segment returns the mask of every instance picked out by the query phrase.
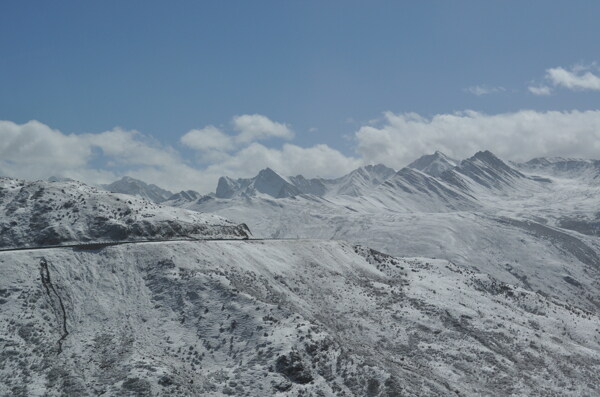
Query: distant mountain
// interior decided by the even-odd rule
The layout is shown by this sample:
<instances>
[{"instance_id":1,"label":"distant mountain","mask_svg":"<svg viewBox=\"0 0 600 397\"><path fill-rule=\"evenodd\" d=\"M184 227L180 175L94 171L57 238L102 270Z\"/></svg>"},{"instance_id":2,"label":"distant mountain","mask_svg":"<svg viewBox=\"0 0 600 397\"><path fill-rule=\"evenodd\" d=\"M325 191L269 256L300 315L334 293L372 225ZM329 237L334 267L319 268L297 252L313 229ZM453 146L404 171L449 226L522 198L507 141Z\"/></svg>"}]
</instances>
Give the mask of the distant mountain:
<instances>
[{"instance_id":1,"label":"distant mountain","mask_svg":"<svg viewBox=\"0 0 600 397\"><path fill-rule=\"evenodd\" d=\"M555 157L546 158L542 157L533 159L525 163L518 164L518 167L524 171L535 172L545 175L560 177L584 179L600 181L600 160L591 160Z\"/></svg>"},{"instance_id":2,"label":"distant mountain","mask_svg":"<svg viewBox=\"0 0 600 397\"><path fill-rule=\"evenodd\" d=\"M459 162L456 160L452 159L441 152L437 151L433 154L423 156L409 164L407 167L415 169L435 177L439 177L442 173L451 169L457 166Z\"/></svg>"},{"instance_id":3,"label":"distant mountain","mask_svg":"<svg viewBox=\"0 0 600 397\"><path fill-rule=\"evenodd\" d=\"M153 184L147 184L143 181L126 176L125 176L119 180L107 185L102 185L102 187L111 192L133 195L147 199L156 203L160 203L170 198L174 194L171 192L161 188Z\"/></svg>"},{"instance_id":4,"label":"distant mountain","mask_svg":"<svg viewBox=\"0 0 600 397\"><path fill-rule=\"evenodd\" d=\"M510 187L514 187L517 182L528 181L532 179L504 162L489 151L480 151L473 156L460 162L457 166L440 174L440 179L460 187L465 188L474 184L487 189L501 190Z\"/></svg>"},{"instance_id":5,"label":"distant mountain","mask_svg":"<svg viewBox=\"0 0 600 397\"><path fill-rule=\"evenodd\" d=\"M227 177L222 177L219 179L216 191L216 197L221 198L229 198L241 195L252 196L261 193L276 198L281 198L293 196L301 194L301 191L288 180L269 168L260 171L257 176L253 178L233 180Z\"/></svg>"},{"instance_id":6,"label":"distant mountain","mask_svg":"<svg viewBox=\"0 0 600 397\"><path fill-rule=\"evenodd\" d=\"M369 165L361 167L353 171L346 175L336 179L323 180L325 187L326 185L328 195L340 195L359 196L367 193L377 186L381 184L395 174L395 170L386 166L381 164Z\"/></svg>"},{"instance_id":7,"label":"distant mountain","mask_svg":"<svg viewBox=\"0 0 600 397\"><path fill-rule=\"evenodd\" d=\"M169 197L166 201L172 201L191 202L199 199L199 198L203 196L199 193L195 191L191 190L185 190L187 191L182 191L178 193L176 193Z\"/></svg>"},{"instance_id":8,"label":"distant mountain","mask_svg":"<svg viewBox=\"0 0 600 397\"><path fill-rule=\"evenodd\" d=\"M293 197L302 194L309 194L317 196L324 196L332 194L358 196L380 184L396 172L392 169L381 164L377 165L368 165L357 169L344 176L334 179L316 178L308 179L301 175L285 178L269 168L261 170L256 177L252 178L233 179L228 177L221 177L218 182L216 193L216 198L230 198L240 196L254 196L258 193L277 198Z\"/></svg>"}]
</instances>

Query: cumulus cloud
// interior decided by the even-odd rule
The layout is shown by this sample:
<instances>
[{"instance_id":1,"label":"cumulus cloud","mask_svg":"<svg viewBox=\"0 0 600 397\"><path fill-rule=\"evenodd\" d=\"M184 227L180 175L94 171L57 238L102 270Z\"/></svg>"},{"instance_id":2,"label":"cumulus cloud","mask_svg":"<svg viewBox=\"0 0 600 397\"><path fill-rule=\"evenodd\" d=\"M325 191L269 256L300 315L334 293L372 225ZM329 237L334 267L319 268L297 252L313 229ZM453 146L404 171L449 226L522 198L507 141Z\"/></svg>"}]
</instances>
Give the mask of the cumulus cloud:
<instances>
[{"instance_id":1,"label":"cumulus cloud","mask_svg":"<svg viewBox=\"0 0 600 397\"><path fill-rule=\"evenodd\" d=\"M198 151L205 155L209 154L213 158L216 152L229 152L254 142L271 138L286 139L294 138L294 134L290 127L285 124L273 121L263 115L254 114L252 115L244 115L234 116L231 121L232 129L237 133L227 134L215 126L209 125L201 129L195 129L188 132L182 136L180 140L182 144Z\"/></svg>"},{"instance_id":2,"label":"cumulus cloud","mask_svg":"<svg viewBox=\"0 0 600 397\"><path fill-rule=\"evenodd\" d=\"M0 121L0 174L28 179L37 179L46 178L53 175L73 178L91 183L105 183L113 181L122 169L134 167L140 168L156 167L160 168L182 162L180 156L173 148L159 144L149 137L135 131L127 131L119 128L99 133L65 134L35 120L20 125L10 121Z\"/></svg>"},{"instance_id":3,"label":"cumulus cloud","mask_svg":"<svg viewBox=\"0 0 600 397\"><path fill-rule=\"evenodd\" d=\"M596 74L592 73L592 70L597 69L594 64L589 65L576 65L568 69L561 67L551 68L546 70L545 78L555 86L564 88L575 91L582 91L587 90L600 91L600 77Z\"/></svg>"},{"instance_id":4,"label":"cumulus cloud","mask_svg":"<svg viewBox=\"0 0 600 397\"><path fill-rule=\"evenodd\" d=\"M539 96L546 96L550 95L557 89L563 88L573 91L600 91L600 76L596 72L600 71L595 62L590 64L577 64L569 68L557 67L546 69L543 83L533 83L528 86L528 91L533 94Z\"/></svg>"},{"instance_id":5,"label":"cumulus cloud","mask_svg":"<svg viewBox=\"0 0 600 397\"><path fill-rule=\"evenodd\" d=\"M290 128L286 125L281 123L275 122L265 116L257 114L247 115L235 116L232 121L234 129L240 133L235 138L238 143L249 143L258 140L268 138L274 138L291 139L294 135Z\"/></svg>"},{"instance_id":6,"label":"cumulus cloud","mask_svg":"<svg viewBox=\"0 0 600 397\"><path fill-rule=\"evenodd\" d=\"M206 171L210 172L214 171L221 175L225 174L236 177L250 177L255 175L258 171L267 167L274 169L283 176L291 176L301 174L308 177L318 176L325 177L338 177L360 166L362 162L356 158L348 157L324 144L320 144L306 148L291 144L284 144L281 149L275 148L270 148L258 143L253 143L221 162L208 167Z\"/></svg>"},{"instance_id":7,"label":"cumulus cloud","mask_svg":"<svg viewBox=\"0 0 600 397\"><path fill-rule=\"evenodd\" d=\"M428 118L414 113L396 114L390 112L384 113L384 122L377 126L363 126L355 134L358 153L364 162L380 162L399 169L421 155L438 150L457 158L465 158L480 150L488 149L505 159L523 161L540 156L568 156L590 158L597 158L600 151L600 110L561 112L557 111L541 112L524 110L519 112L490 115L473 111L467 111L449 114L439 114Z\"/></svg>"},{"instance_id":8,"label":"cumulus cloud","mask_svg":"<svg viewBox=\"0 0 600 397\"><path fill-rule=\"evenodd\" d=\"M500 93L505 91L507 90L503 87L499 86L495 87L491 87L483 85L475 85L477 86L472 86L464 89L464 91L468 92L477 96L487 95L489 94Z\"/></svg>"},{"instance_id":9,"label":"cumulus cloud","mask_svg":"<svg viewBox=\"0 0 600 397\"><path fill-rule=\"evenodd\" d=\"M234 146L233 139L215 126L210 125L200 129L195 129L191 130L181 137L181 142L185 145L193 149L198 150L203 152L212 150L227 151L231 150Z\"/></svg>"},{"instance_id":10,"label":"cumulus cloud","mask_svg":"<svg viewBox=\"0 0 600 397\"><path fill-rule=\"evenodd\" d=\"M318 175L328 177L339 176L361 165L357 158L348 157L326 145L303 147L286 143L280 148L267 147L257 142L243 143L249 140L259 140L269 137L290 138L292 134L290 128L283 124L274 122L263 116L251 115L235 117L232 124L238 134L231 136L212 126L190 131L182 136L181 143L199 152L201 159L186 159L174 148L160 144L148 136L136 131L129 131L118 128L104 132L67 135L35 120L20 125L10 121L0 121L0 175L30 179L43 179L53 176L67 177L93 184L109 183L126 174L171 190L194 189L206 194L214 190L219 176L246 177L254 176L261 168L270 167L285 176L303 174L309 177Z\"/></svg>"},{"instance_id":11,"label":"cumulus cloud","mask_svg":"<svg viewBox=\"0 0 600 397\"><path fill-rule=\"evenodd\" d=\"M264 139L265 133L257 133L255 126L244 130L246 123L232 123L235 133L228 134L213 126L190 131L180 139L183 144L199 153L200 158L187 158L175 148L158 142L140 132L117 128L99 133L66 134L34 120L20 125L9 121L0 121L0 175L32 179L46 178L52 175L72 178L95 184L111 182L126 174L174 191L192 189L205 193L214 191L219 176L252 177L261 169L269 167L286 176L301 174L307 177L338 177L364 164L382 163L395 168L401 168L421 155L440 150L456 158L465 158L480 150L488 149L507 160L523 161L538 156L559 156L597 158L600 151L600 110L561 112L557 111L543 112L525 110L517 112L492 115L471 111L425 117L415 113L395 114L387 111L381 120L363 125L353 135L357 156L348 156L324 144L302 147L288 142L280 146L268 145L255 141L245 144L241 142L250 138L237 139L246 131L250 131L255 140ZM271 131L271 137L289 138L289 133L275 132ZM273 122L276 127L292 131L283 124Z\"/></svg>"}]
</instances>

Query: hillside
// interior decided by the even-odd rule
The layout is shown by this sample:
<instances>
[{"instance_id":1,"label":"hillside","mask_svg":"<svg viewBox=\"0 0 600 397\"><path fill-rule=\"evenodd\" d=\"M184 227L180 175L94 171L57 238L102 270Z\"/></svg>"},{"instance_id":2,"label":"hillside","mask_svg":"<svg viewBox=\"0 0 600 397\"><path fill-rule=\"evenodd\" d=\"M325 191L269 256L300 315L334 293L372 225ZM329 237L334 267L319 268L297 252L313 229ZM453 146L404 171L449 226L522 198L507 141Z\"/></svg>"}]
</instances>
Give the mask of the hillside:
<instances>
[{"instance_id":1,"label":"hillside","mask_svg":"<svg viewBox=\"0 0 600 397\"><path fill-rule=\"evenodd\" d=\"M131 195L115 194L77 182L50 182L42 181L30 182L8 178L0 178L0 248L55 245L89 242L155 239L180 237L213 238L248 238L248 229L243 225L236 225L214 214L203 214L171 207L163 207L151 202Z\"/></svg>"},{"instance_id":2,"label":"hillside","mask_svg":"<svg viewBox=\"0 0 600 397\"><path fill-rule=\"evenodd\" d=\"M397 259L345 243L301 240L297 241L221 241L130 244L89 251L57 249L0 253L2 308L0 319L0 394L17 396L70 395L148 396L152 395L263 396L268 395L311 396L445 396L468 395L592 396L599 393L600 345L597 315L523 289L500 283L485 275L469 272L442 260Z\"/></svg>"}]
</instances>

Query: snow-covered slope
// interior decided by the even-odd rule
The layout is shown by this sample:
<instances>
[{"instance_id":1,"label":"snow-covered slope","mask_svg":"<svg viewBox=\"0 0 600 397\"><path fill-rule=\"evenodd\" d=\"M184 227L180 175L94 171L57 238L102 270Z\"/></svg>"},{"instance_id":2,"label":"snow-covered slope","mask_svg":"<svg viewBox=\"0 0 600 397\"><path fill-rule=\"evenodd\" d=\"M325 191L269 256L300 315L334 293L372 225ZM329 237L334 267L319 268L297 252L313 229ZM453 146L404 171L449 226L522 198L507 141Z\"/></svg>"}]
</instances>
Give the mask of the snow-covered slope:
<instances>
[{"instance_id":1,"label":"snow-covered slope","mask_svg":"<svg viewBox=\"0 0 600 397\"><path fill-rule=\"evenodd\" d=\"M494 194L511 194L516 190L536 190L540 184L551 182L545 179L536 178L528 176L501 160L492 153L488 151L480 151L473 156L460 162L457 166L440 174L439 178L462 189L478 191L481 195L483 189Z\"/></svg>"},{"instance_id":2,"label":"snow-covered slope","mask_svg":"<svg viewBox=\"0 0 600 397\"><path fill-rule=\"evenodd\" d=\"M340 178L326 180L322 180L326 188L326 194L329 196L341 195L360 196L368 193L378 186L385 182L389 178L395 174L395 170L378 163L377 165L369 165L361 167Z\"/></svg>"},{"instance_id":3,"label":"snow-covered slope","mask_svg":"<svg viewBox=\"0 0 600 397\"><path fill-rule=\"evenodd\" d=\"M594 396L600 394L600 318L594 314L526 290L503 284L485 275L473 273L442 260L394 259L362 247L331 241L300 240L296 241L237 241L150 243L115 246L93 251L57 249L0 253L0 394L15 396L164 396L457 396Z\"/></svg>"},{"instance_id":4,"label":"snow-covered slope","mask_svg":"<svg viewBox=\"0 0 600 397\"><path fill-rule=\"evenodd\" d=\"M358 196L342 195L303 195L280 199L264 197L248 197L230 200L211 198L186 204L185 208L215 213L238 222L247 223L256 237L268 237L341 239L369 246L397 256L423 256L447 259L463 267L491 275L500 280L549 295L595 311L600 311L600 301L596 298L600 292L600 209L600 186L591 179L561 176L537 169L533 171L504 162L489 152L480 152L437 177L409 168L402 169L383 183Z\"/></svg>"},{"instance_id":5,"label":"snow-covered slope","mask_svg":"<svg viewBox=\"0 0 600 397\"><path fill-rule=\"evenodd\" d=\"M518 167L526 171L539 173L556 177L564 177L574 179L585 179L591 182L600 183L600 160L591 160L562 158L536 158L522 164L517 164Z\"/></svg>"},{"instance_id":6,"label":"snow-covered slope","mask_svg":"<svg viewBox=\"0 0 600 397\"><path fill-rule=\"evenodd\" d=\"M248 238L247 228L243 225L237 225L213 214L204 214L171 207L164 207L134 196L111 193L77 182L47 182L43 181L29 182L8 178L0 178L0 248L70 244L85 242L115 241L183 237L193 236L207 238L215 237Z\"/></svg>"},{"instance_id":7,"label":"snow-covered slope","mask_svg":"<svg viewBox=\"0 0 600 397\"><path fill-rule=\"evenodd\" d=\"M146 184L145 182L126 176L121 179L110 184L102 186L105 189L114 193L119 193L137 196L158 203L165 201L171 197L173 193L167 190L161 188L153 184Z\"/></svg>"}]
</instances>

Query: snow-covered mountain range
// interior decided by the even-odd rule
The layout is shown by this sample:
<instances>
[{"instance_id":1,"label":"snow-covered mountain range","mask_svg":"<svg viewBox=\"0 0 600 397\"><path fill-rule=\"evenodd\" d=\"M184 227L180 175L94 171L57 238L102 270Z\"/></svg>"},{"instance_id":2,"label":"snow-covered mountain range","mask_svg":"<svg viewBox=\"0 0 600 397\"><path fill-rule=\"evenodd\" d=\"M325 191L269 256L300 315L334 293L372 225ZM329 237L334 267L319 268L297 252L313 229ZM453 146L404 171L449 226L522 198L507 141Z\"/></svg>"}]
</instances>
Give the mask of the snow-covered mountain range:
<instances>
[{"instance_id":1,"label":"snow-covered mountain range","mask_svg":"<svg viewBox=\"0 0 600 397\"><path fill-rule=\"evenodd\" d=\"M248 193L224 198L206 196L199 200L180 204L184 208L214 213L249 226L256 237L341 239L368 246L396 256L422 256L446 259L462 267L492 275L500 280L562 299L592 310L600 309L600 301L596 298L600 277L600 243L597 238L600 227L600 206L597 162L581 160L535 160L522 164L505 163L488 150L461 161L453 160L439 152L422 158L371 185L360 182L354 190L347 185L344 191L362 192L357 194L337 194L335 188L321 195L303 193L288 197L277 198L267 194ZM367 169L360 169L338 180L350 180Z\"/></svg>"},{"instance_id":2,"label":"snow-covered mountain range","mask_svg":"<svg viewBox=\"0 0 600 397\"><path fill-rule=\"evenodd\" d=\"M193 191L179 192L160 205L145 198L98 189L73 181L28 181L0 178L0 395L29 396L272 396L597 396L600 392L600 258L597 162L584 160L538 159L522 164L508 163L485 151L458 162L438 152L397 171L381 166L365 166L337 179L283 177L268 169L249 179L221 178L217 194L202 196ZM36 249L46 245L67 247Z\"/></svg>"},{"instance_id":3,"label":"snow-covered mountain range","mask_svg":"<svg viewBox=\"0 0 600 397\"><path fill-rule=\"evenodd\" d=\"M282 177L270 168L262 169L255 178L243 179L234 179L227 177L220 177L216 190L216 198L248 197L264 195L276 198L293 197L302 194L309 194L321 197L333 195L346 195L357 196L365 193L382 182L395 173L394 170L380 164L364 166L342 177L335 179L314 178L308 179L300 175L293 177Z\"/></svg>"}]
</instances>

